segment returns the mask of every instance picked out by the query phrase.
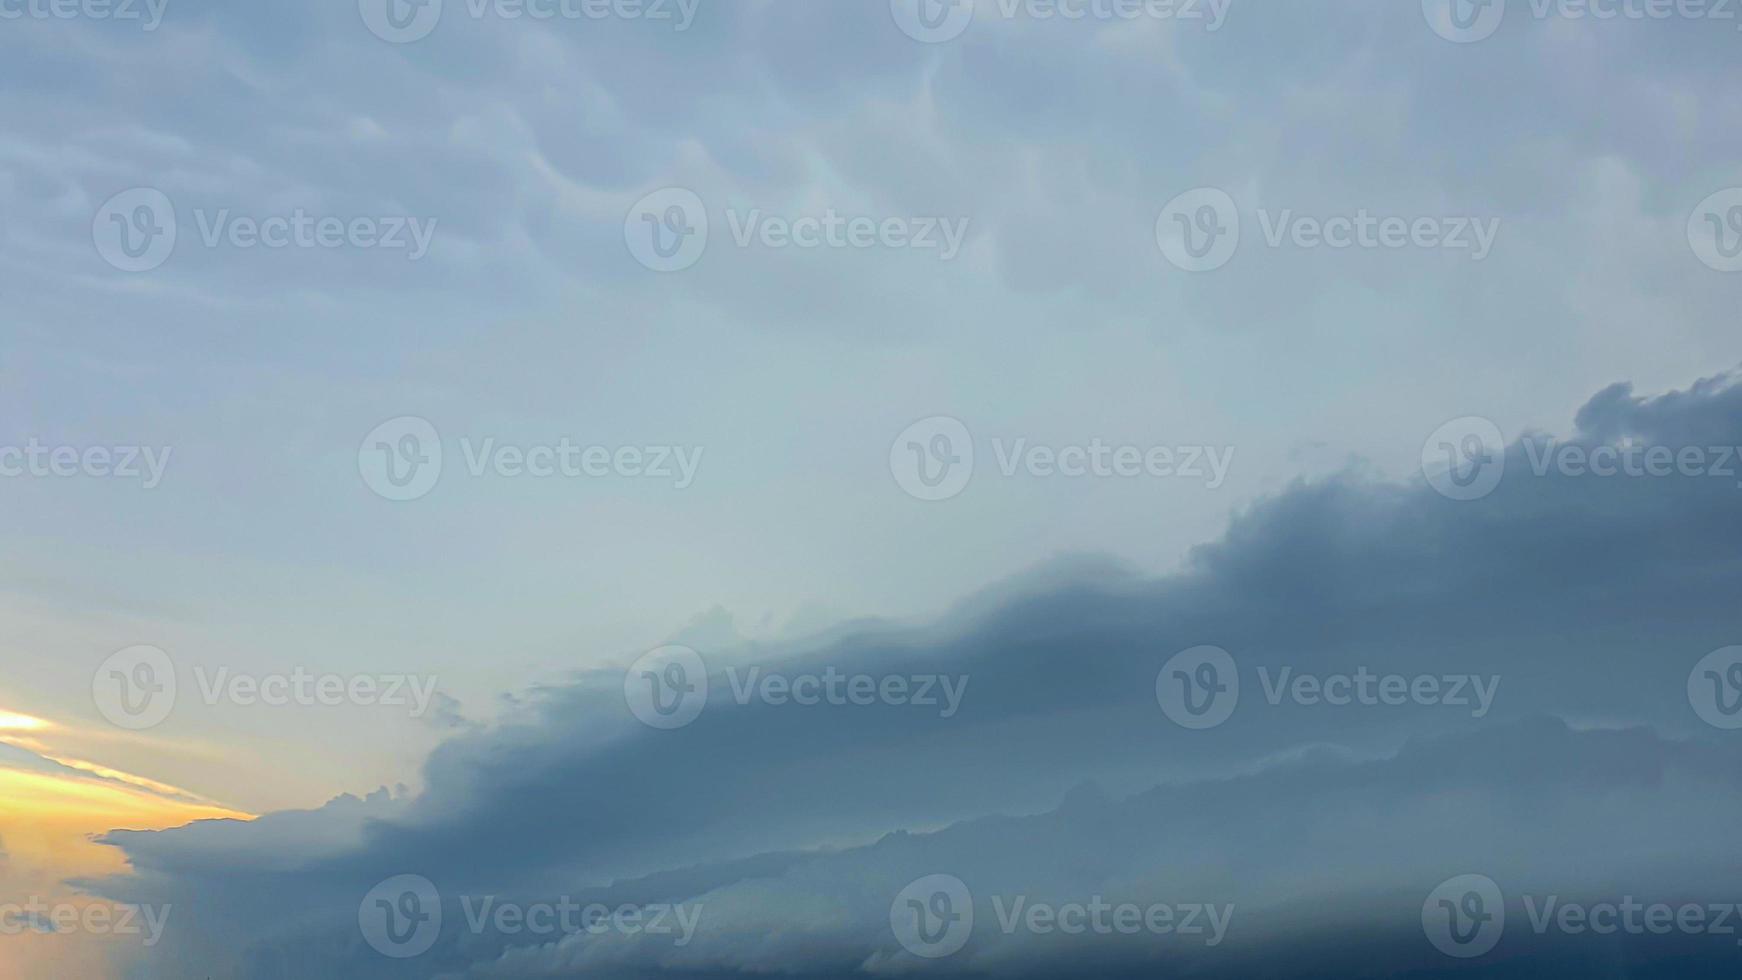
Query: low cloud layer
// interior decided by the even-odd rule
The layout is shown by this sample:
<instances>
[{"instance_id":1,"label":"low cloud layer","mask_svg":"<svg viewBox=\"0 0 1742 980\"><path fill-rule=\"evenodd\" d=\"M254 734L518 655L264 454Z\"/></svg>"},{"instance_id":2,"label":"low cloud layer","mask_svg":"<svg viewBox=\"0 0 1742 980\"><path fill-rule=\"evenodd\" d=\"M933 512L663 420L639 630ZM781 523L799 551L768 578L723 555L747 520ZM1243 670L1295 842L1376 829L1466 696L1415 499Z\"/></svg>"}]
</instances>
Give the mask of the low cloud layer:
<instances>
[{"instance_id":1,"label":"low cloud layer","mask_svg":"<svg viewBox=\"0 0 1742 980\"><path fill-rule=\"evenodd\" d=\"M1533 432L1506 447L1504 479L1482 500L1449 500L1420 479L1392 484L1355 472L1290 487L1245 512L1180 575L1149 580L1089 559L1064 561L967 600L936 624L852 623L792 646L706 649L708 703L690 723L665 731L642 724L626 702L622 671L593 672L530 694L511 723L456 735L431 757L420 796L339 800L318 811L109 837L136 871L87 885L116 900L176 904L176 918L149 968L227 976L696 976L770 970L800 975L1121 970L1157 963L1234 976L1297 950L1350 973L1373 967L1327 937L1358 935L1396 944L1397 963L1455 967L1422 939L1422 901L1444 879L1475 872L1497 881L1511 903L1556 894L1562 900L1734 901L1738 742L1690 703L1689 679L1701 657L1738 641L1742 478L1711 473L1605 477L1532 467ZM1654 399L1614 386L1593 397L1560 445L1742 446L1742 385L1724 376ZM621 931L560 937L467 926L480 895L510 902L697 903L704 909L690 942ZM1088 939L998 926L1011 901L1085 904L1097 895L1116 902L1235 908L1215 946L1172 933ZM974 895L974 938L948 959L914 957L891 934L890 903L916 877L954 875ZM419 958L383 957L358 932L358 904L379 882L410 873L434 883L445 909L439 941ZM1239 698L1221 723L1194 731L1158 704L1158 675L1175 655L1208 644L1227 652L1239 677ZM1603 945L1531 926L1517 906L1497 958L1569 941L1593 962L1649 964L1671 954L1663 936ZM904 698L794 704L799 677L903 677ZM1698 969L1735 960L1735 940L1681 934ZM925 676L961 684L954 712L912 697ZM783 677L780 697L746 680Z\"/></svg>"}]
</instances>

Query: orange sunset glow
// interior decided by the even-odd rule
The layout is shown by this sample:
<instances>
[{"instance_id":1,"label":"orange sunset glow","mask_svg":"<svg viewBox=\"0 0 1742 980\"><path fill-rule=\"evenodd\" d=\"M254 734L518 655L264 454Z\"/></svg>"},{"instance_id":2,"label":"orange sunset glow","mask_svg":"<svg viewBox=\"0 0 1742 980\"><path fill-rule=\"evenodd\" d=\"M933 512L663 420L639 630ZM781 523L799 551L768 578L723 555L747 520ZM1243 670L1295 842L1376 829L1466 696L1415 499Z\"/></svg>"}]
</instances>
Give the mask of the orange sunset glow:
<instances>
[{"instance_id":1,"label":"orange sunset glow","mask_svg":"<svg viewBox=\"0 0 1742 980\"><path fill-rule=\"evenodd\" d=\"M98 836L115 829L156 830L208 819L251 819L250 815L199 798L175 787L80 759L56 755L53 745L56 734L72 733L44 719L14 710L0 710L0 748L11 747L13 753L0 753L0 901L20 903L33 900L81 907L91 900L64 884L67 880L121 873L128 867L119 850L95 842ZM0 980L50 975L97 975L104 967L106 952L103 943L29 930L14 930L0 939Z\"/></svg>"}]
</instances>

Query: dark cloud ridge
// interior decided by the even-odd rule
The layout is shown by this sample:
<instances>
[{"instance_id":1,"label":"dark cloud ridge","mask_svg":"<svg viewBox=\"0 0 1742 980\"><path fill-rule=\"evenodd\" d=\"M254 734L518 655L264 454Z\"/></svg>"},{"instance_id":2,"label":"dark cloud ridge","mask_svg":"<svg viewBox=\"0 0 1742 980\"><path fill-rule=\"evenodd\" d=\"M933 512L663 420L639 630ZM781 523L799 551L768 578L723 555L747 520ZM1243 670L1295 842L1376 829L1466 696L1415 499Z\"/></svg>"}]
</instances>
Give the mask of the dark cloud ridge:
<instances>
[{"instance_id":1,"label":"dark cloud ridge","mask_svg":"<svg viewBox=\"0 0 1742 980\"><path fill-rule=\"evenodd\" d=\"M413 800L345 799L317 812L107 837L133 860L134 875L88 884L111 896L187 904L167 957L205 964L211 936L253 936L232 975L289 976L290 964L321 963L348 976L428 976L434 963L457 975L691 975L763 969L817 976L914 969L888 936L888 900L918 874L956 872L976 890L1084 899L1090 891L1234 902L1242 917L1226 948L1187 950L1141 943L1096 944L1097 970L1173 960L1217 976L1240 964L1255 971L1297 945L1340 962L1329 928L1420 946L1420 897L1446 876L1481 869L1507 886L1599 895L1613 888L1718 897L1738 864L1728 828L1738 793L1737 743L1695 717L1685 687L1693 663L1742 634L1734 598L1742 585L1742 510L1735 481L1709 477L1610 479L1533 473L1525 439L1507 447L1507 477L1491 497L1466 503L1441 498L1419 478L1396 484L1353 473L1296 485L1251 507L1175 576L1146 579L1091 561L1064 562L973 598L931 625L858 623L806 642L710 652L710 706L690 727L655 732L628 715L618 671L597 671L537 692L509 724L455 736L428 760L425 791ZM449 936L422 965L382 959L356 938L356 901L377 881L407 871L429 876L448 895L606 895L702 902L728 923L680 951L614 938L517 947L511 937ZM1608 387L1579 411L1573 442L1588 446L1630 438L1670 445L1742 445L1742 386L1727 374L1655 399ZM772 671L966 675L966 698L953 718L913 706L821 707L733 703L726 665L750 663ZM1498 675L1500 686L1486 716L1448 705L1331 707L1267 702L1257 671ZM1227 648L1242 670L1241 703L1222 727L1188 732L1157 708L1155 675L1173 653L1201 643ZM1038 976L1088 953L1072 942L996 935L932 970ZM1557 963L1636 955L1640 970L1676 952L1640 942L1634 952L1544 954ZM1691 975L1736 947L1703 936ZM1515 939L1516 956L1529 958L1567 936ZM1419 969L1446 969L1430 948Z\"/></svg>"}]
</instances>

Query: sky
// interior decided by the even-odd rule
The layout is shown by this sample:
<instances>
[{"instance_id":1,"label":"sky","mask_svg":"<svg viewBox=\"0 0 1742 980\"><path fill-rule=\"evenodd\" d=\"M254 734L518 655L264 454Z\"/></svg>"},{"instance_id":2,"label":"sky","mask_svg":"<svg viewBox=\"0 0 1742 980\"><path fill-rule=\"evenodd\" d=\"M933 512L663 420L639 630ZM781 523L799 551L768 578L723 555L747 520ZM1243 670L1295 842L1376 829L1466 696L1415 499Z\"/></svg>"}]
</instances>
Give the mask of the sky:
<instances>
[{"instance_id":1,"label":"sky","mask_svg":"<svg viewBox=\"0 0 1742 980\"><path fill-rule=\"evenodd\" d=\"M1469 965L1424 941L1417 913L1434 884L1479 869L1530 923L1519 894L1721 899L1736 785L1729 694L1742 695L1735 602L1742 433L1742 103L1735 98L1742 15L1721 5L1525 0L953 0L351 0L285 5L169 0L0 0L0 635L0 977L666 975L777 969L796 976L963 971L1013 975L1091 961L1110 976L1175 958L1209 976L1292 962L1355 971L1325 935L1364 935L1421 971ZM997 898L1080 901L1095 892L1236 908L1227 944L1074 943L1030 927L1000 934ZM702 909L683 947L641 931L466 928L475 895L526 905L578 895ZM965 884L981 923L962 949L928 957L892 921L891 896L936 873ZM1676 951L1512 928L1487 966L1650 971ZM53 910L173 909L158 942L79 923L10 929L39 897ZM429 884L446 923L416 955L358 919ZM1368 671L1435 688L1333 708L1323 682ZM1310 815L1297 845L1278 844L1277 805ZM1547 840L1527 806L1563 816L1566 835ZM1239 677L1231 703L1198 680Z\"/></svg>"}]
</instances>

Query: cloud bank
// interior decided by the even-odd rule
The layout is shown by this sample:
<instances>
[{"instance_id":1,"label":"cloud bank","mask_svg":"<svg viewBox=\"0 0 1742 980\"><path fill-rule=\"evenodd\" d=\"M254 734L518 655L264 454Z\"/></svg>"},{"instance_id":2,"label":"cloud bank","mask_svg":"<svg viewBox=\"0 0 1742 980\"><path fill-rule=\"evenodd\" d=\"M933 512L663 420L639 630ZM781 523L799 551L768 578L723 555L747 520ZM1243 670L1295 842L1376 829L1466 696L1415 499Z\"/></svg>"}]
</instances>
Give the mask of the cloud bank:
<instances>
[{"instance_id":1,"label":"cloud bank","mask_svg":"<svg viewBox=\"0 0 1742 980\"><path fill-rule=\"evenodd\" d=\"M132 860L134 874L85 884L116 900L176 904L177 917L153 964L230 976L686 976L768 971L805 976L946 972L1034 975L1092 964L1111 973L1158 964L1230 976L1303 956L1329 970L1378 969L1334 937L1364 935L1424 970L1457 967L1422 939L1422 900L1444 879L1479 872L1499 883L1509 899L1733 901L1739 744L1689 700L1695 664L1742 633L1734 599L1742 585L1742 489L1735 474L1604 477L1531 466L1549 436L1530 432L1505 448L1505 478L1483 500L1447 500L1421 479L1393 484L1354 471L1293 486L1249 509L1175 577L1143 578L1091 559L1062 561L971 598L934 624L850 623L799 643L706 650L708 703L688 725L661 731L637 720L619 671L593 671L529 694L511 723L457 734L430 758L420 796L343 798L317 811L106 837ZM1742 384L1724 375L1654 399L1615 385L1592 398L1560 447L1742 445ZM998 927L1012 903L1083 903L1093 899L1235 908L1215 946L1174 933L1094 938ZM467 923L481 896L512 903L695 904L704 910L689 943L638 931L544 936ZM1523 963L1570 942L1553 962L1651 964L1681 956L1696 971L1735 963L1736 943L1710 935L1608 939L1530 930L1531 915L1512 907L1510 937L1484 964ZM425 877L440 892L445 922L431 951L404 961L380 955L358 931L358 904L378 883L403 873ZM956 876L974 896L974 936L950 958L914 957L891 932L890 905L909 882L935 873ZM1228 652L1239 678L1238 699L1221 723L1198 730L1176 722L1157 695L1174 655L1207 644ZM956 711L906 700L799 704L748 683L757 677L955 677L962 685Z\"/></svg>"}]
</instances>

